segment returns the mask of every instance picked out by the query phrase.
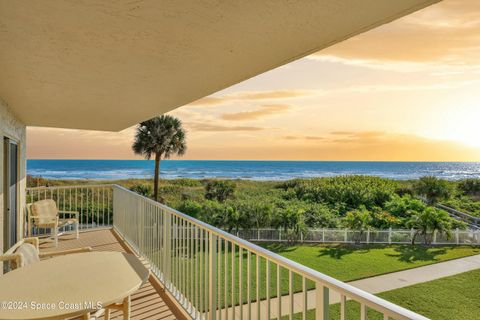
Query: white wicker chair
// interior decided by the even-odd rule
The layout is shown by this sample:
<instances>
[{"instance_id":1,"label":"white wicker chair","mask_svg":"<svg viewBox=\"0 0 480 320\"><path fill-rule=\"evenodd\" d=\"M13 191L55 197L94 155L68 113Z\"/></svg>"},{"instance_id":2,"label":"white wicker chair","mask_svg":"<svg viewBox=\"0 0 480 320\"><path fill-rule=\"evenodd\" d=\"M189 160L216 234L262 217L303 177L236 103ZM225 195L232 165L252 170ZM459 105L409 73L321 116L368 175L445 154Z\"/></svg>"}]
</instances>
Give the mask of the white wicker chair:
<instances>
[{"instance_id":1,"label":"white wicker chair","mask_svg":"<svg viewBox=\"0 0 480 320\"><path fill-rule=\"evenodd\" d=\"M28 235L32 237L33 227L42 228L50 228L56 247L58 244L59 229L69 225L74 225L77 239L79 238L79 213L75 211L64 211L58 210L57 206L54 200L50 199L45 199L27 205L28 223ZM68 214L69 218L60 218L60 215L64 216Z\"/></svg>"}]
</instances>

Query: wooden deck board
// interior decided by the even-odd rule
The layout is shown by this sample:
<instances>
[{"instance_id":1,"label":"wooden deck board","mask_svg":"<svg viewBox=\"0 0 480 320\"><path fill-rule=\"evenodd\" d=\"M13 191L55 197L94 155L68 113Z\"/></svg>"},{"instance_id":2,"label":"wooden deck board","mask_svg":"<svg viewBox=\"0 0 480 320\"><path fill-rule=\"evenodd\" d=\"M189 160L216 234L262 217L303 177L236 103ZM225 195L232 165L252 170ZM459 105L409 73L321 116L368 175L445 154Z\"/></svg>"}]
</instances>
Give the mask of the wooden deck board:
<instances>
[{"instance_id":1,"label":"wooden deck board","mask_svg":"<svg viewBox=\"0 0 480 320\"><path fill-rule=\"evenodd\" d=\"M42 252L64 250L85 247L91 247L96 251L116 251L125 252L124 248L115 235L113 230L109 229L103 229L99 230L92 230L81 232L79 239L75 239L75 235L66 234L59 237L59 242L58 247L54 248L53 243L47 242L41 243L40 248ZM159 292L154 288L150 282L146 282L132 297L131 316L131 320L171 320L180 318L171 310L169 306L164 300ZM111 313L111 319L123 319L121 311L115 311Z\"/></svg>"}]
</instances>

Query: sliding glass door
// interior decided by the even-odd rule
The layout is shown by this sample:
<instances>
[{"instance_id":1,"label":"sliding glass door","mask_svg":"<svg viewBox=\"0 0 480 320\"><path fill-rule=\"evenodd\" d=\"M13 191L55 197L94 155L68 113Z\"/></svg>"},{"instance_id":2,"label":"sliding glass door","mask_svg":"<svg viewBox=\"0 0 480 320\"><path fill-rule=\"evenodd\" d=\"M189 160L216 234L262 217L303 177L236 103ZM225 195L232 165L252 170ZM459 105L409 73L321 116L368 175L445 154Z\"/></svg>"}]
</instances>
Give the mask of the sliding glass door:
<instances>
[{"instance_id":1,"label":"sliding glass door","mask_svg":"<svg viewBox=\"0 0 480 320\"><path fill-rule=\"evenodd\" d=\"M4 251L17 242L18 218L18 146L15 142L8 138L4 138L4 197L4 235Z\"/></svg>"}]
</instances>

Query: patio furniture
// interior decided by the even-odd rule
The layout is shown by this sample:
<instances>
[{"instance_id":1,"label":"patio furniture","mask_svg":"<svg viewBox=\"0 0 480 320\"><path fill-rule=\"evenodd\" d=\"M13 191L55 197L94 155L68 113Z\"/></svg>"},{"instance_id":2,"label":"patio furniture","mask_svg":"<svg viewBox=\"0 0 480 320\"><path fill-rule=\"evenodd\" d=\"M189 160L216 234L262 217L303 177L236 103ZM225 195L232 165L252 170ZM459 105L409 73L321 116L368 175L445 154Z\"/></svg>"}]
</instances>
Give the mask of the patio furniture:
<instances>
[{"instance_id":1,"label":"patio furniture","mask_svg":"<svg viewBox=\"0 0 480 320\"><path fill-rule=\"evenodd\" d=\"M28 226L28 235L31 236L33 232L33 227L42 228L50 228L55 245L56 247L58 244L59 229L71 225L75 226L76 237L78 240L79 234L79 213L75 211L58 210L55 200L50 199L37 201L31 204L27 204ZM68 218L60 218L60 215L68 215Z\"/></svg>"},{"instance_id":2,"label":"patio furniture","mask_svg":"<svg viewBox=\"0 0 480 320\"><path fill-rule=\"evenodd\" d=\"M0 319L61 319L81 316L89 320L89 314L119 301L125 301L126 305L124 319L129 319L130 301L130 295L139 289L148 279L149 271L134 255L118 252L88 252L67 255L41 261L31 265L27 268L19 268L0 277L0 301L34 301L37 305L42 304L46 306L54 304L55 308L40 308L34 309L30 307L18 309L0 308Z\"/></svg>"},{"instance_id":3,"label":"patio furniture","mask_svg":"<svg viewBox=\"0 0 480 320\"><path fill-rule=\"evenodd\" d=\"M47 258L51 258L74 253L88 252L92 250L90 247L86 247L52 252L39 252L39 239L36 237L31 237L29 238L25 238L19 241L2 255L0 255L0 262L8 262L11 270L23 267L40 261Z\"/></svg>"}]
</instances>

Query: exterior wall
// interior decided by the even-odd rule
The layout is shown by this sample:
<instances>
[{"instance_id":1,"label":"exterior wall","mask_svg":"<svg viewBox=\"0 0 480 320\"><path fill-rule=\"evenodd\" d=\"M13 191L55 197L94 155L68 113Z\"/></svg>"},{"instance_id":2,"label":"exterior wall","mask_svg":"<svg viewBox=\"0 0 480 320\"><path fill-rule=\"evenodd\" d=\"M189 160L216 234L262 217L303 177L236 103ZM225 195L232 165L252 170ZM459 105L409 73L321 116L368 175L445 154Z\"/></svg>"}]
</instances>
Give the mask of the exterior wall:
<instances>
[{"instance_id":1,"label":"exterior wall","mask_svg":"<svg viewBox=\"0 0 480 320\"><path fill-rule=\"evenodd\" d=\"M0 155L0 251L3 251L4 231L3 220L4 222L4 186L5 178L3 137L7 137L18 143L19 155L19 162L18 166L19 170L18 175L20 180L18 194L18 226L17 233L20 238L23 234L26 197L26 126L19 120L15 116L10 110L6 102L0 98L0 136L1 140Z\"/></svg>"}]
</instances>

